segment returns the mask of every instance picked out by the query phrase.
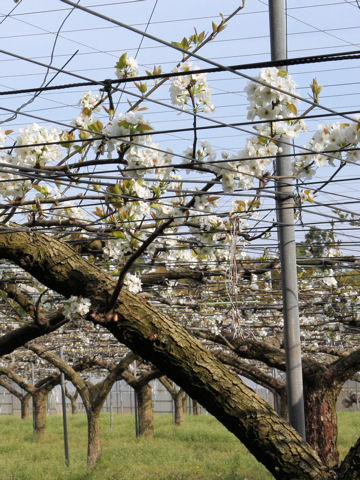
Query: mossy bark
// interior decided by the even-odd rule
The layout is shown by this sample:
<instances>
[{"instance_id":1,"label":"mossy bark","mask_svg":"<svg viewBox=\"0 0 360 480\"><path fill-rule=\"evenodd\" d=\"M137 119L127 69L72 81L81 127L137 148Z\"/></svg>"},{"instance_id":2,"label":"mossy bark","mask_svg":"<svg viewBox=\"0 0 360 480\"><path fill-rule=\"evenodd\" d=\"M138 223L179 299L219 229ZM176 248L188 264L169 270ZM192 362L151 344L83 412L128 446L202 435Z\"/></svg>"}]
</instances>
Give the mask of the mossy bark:
<instances>
[{"instance_id":1,"label":"mossy bark","mask_svg":"<svg viewBox=\"0 0 360 480\"><path fill-rule=\"evenodd\" d=\"M279 480L329 480L335 477L331 469L322 463L314 451L288 423L281 419L265 401L257 395L174 320L142 298L123 290L111 312L107 310L115 285L114 279L107 273L86 261L67 245L43 234L20 232L8 233L4 230L0 237L0 256L15 262L47 286L66 296L79 295L92 299L93 309L88 318L106 327L117 339L143 358L151 362L186 391L190 396L198 401L240 439L255 457Z\"/></svg>"}]
</instances>

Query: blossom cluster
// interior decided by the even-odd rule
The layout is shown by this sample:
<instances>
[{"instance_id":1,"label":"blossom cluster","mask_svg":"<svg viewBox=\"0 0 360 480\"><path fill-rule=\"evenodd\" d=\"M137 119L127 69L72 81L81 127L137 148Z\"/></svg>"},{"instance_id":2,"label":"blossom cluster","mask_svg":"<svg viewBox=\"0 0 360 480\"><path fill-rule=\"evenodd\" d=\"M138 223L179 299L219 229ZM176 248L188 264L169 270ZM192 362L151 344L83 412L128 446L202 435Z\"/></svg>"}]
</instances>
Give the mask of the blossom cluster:
<instances>
[{"instance_id":1,"label":"blossom cluster","mask_svg":"<svg viewBox=\"0 0 360 480\"><path fill-rule=\"evenodd\" d=\"M143 115L139 112L130 111L124 114L122 113L115 117L103 128L102 133L108 138L106 143L109 154L115 149L119 150L129 146L129 142L144 144L149 138L146 134L152 130L151 126L144 121Z\"/></svg>"},{"instance_id":2,"label":"blossom cluster","mask_svg":"<svg viewBox=\"0 0 360 480\"><path fill-rule=\"evenodd\" d=\"M63 313L64 317L69 320L77 319L84 316L89 312L91 304L91 300L81 297L72 296L64 302Z\"/></svg>"},{"instance_id":3,"label":"blossom cluster","mask_svg":"<svg viewBox=\"0 0 360 480\"><path fill-rule=\"evenodd\" d=\"M296 94L296 84L287 71L277 69L276 67L269 67L261 70L257 78L257 82L249 82L245 89L249 103L248 110L248 119L253 121L256 117L262 120L277 120L287 118L296 117L297 110L296 105L300 101L292 96Z\"/></svg>"},{"instance_id":4,"label":"blossom cluster","mask_svg":"<svg viewBox=\"0 0 360 480\"><path fill-rule=\"evenodd\" d=\"M317 130L305 148L305 150L312 152L304 155L296 160L295 169L300 177L311 178L315 175L317 167L321 167L329 165L334 167L335 161L358 162L360 159L360 152L357 147L360 141L360 133L357 122L360 117L356 116L352 124L336 122L328 125L319 125Z\"/></svg>"},{"instance_id":5,"label":"blossom cluster","mask_svg":"<svg viewBox=\"0 0 360 480\"><path fill-rule=\"evenodd\" d=\"M44 127L35 123L20 130L15 143L17 147L13 153L3 153L0 158L2 163L8 164L8 167L4 167L0 175L0 196L12 198L21 197L31 188L32 184L30 180L25 179L21 171L21 167L41 167L50 162L57 162L61 157L62 152L59 144L60 138L60 131L52 127ZM0 140L2 147L6 140L6 135L1 131Z\"/></svg>"},{"instance_id":6,"label":"blossom cluster","mask_svg":"<svg viewBox=\"0 0 360 480\"><path fill-rule=\"evenodd\" d=\"M130 292L135 294L141 292L142 290L142 283L139 275L128 273L125 275L124 285Z\"/></svg>"},{"instance_id":7,"label":"blossom cluster","mask_svg":"<svg viewBox=\"0 0 360 480\"><path fill-rule=\"evenodd\" d=\"M94 113L100 111L101 107L101 100L99 95L93 94L90 90L79 100L79 105L82 109L80 114L74 121L75 126L87 129L89 125L95 122Z\"/></svg>"},{"instance_id":8,"label":"blossom cluster","mask_svg":"<svg viewBox=\"0 0 360 480\"><path fill-rule=\"evenodd\" d=\"M115 66L116 70L116 74L119 79L136 77L138 73L138 64L136 59L132 57L128 57L126 52L120 58L116 65Z\"/></svg>"},{"instance_id":9,"label":"blossom cluster","mask_svg":"<svg viewBox=\"0 0 360 480\"><path fill-rule=\"evenodd\" d=\"M211 100L211 88L207 81L207 76L204 72L197 74L190 74L173 77L170 88L170 93L172 104L176 106L180 106L183 110L192 100L194 103L194 107L196 111L201 111L205 113L208 113L214 110L214 106ZM191 62L181 63L174 71L176 72L188 72L191 70L195 70L198 68Z\"/></svg>"}]
</instances>

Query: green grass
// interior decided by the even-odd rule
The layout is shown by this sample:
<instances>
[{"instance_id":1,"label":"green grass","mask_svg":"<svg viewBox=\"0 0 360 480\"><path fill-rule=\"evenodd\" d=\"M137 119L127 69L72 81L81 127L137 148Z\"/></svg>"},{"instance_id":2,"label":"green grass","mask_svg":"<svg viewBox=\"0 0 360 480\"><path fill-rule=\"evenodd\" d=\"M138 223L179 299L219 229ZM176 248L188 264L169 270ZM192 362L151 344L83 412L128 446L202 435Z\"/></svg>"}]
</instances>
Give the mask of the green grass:
<instances>
[{"instance_id":1,"label":"green grass","mask_svg":"<svg viewBox=\"0 0 360 480\"><path fill-rule=\"evenodd\" d=\"M69 416L70 468L65 467L61 417L49 417L47 434L44 440L38 441L32 432L32 420L22 421L17 417L0 416L0 480L217 480L269 480L273 478L246 450L228 431L211 416L186 416L184 424L179 427L172 426L170 415L160 415L155 418L155 439L136 439L134 435L134 416L122 415L114 415L114 429L110 430L109 415L102 415L102 456L100 461L91 472L87 471L86 462L87 436L85 415ZM340 435L339 446L342 456L355 441L360 428L360 412L339 412Z\"/></svg>"}]
</instances>

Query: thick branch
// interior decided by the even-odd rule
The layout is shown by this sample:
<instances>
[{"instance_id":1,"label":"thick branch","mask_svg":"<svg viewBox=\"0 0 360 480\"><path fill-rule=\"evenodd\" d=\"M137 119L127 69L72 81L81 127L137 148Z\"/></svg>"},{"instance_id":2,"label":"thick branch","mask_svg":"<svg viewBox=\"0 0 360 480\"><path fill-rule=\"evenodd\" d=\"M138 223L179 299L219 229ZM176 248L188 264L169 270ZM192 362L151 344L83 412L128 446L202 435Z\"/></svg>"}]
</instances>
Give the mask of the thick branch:
<instances>
[{"instance_id":1,"label":"thick branch","mask_svg":"<svg viewBox=\"0 0 360 480\"><path fill-rule=\"evenodd\" d=\"M91 408L91 406L88 388L85 381L82 378L68 363L60 359L61 358L49 351L44 350L44 348L33 344L27 344L26 347L38 355L42 358L48 361L53 365L60 369L64 374L73 384L79 392L83 401L85 408Z\"/></svg>"},{"instance_id":2,"label":"thick branch","mask_svg":"<svg viewBox=\"0 0 360 480\"><path fill-rule=\"evenodd\" d=\"M244 384L239 378L220 362L178 324L161 311L149 304L145 300L122 289L111 316L104 313L114 287L114 279L107 273L102 271L79 256L69 247L53 238L41 234L21 232L10 233L4 231L0 236L0 256L16 263L50 288L65 296L76 295L92 299L93 310L91 314L93 321L106 327L117 339L143 358L151 362L165 374L171 378L193 398L197 400L243 442L247 447L273 474L277 479L286 480L294 479L303 480L330 479L332 474L311 448L289 424L278 416L265 401Z\"/></svg>"},{"instance_id":3,"label":"thick branch","mask_svg":"<svg viewBox=\"0 0 360 480\"><path fill-rule=\"evenodd\" d=\"M345 382L346 380L351 378L359 371L360 367L360 348L350 354L337 360L330 365L329 368L332 372L334 376L337 380L341 382Z\"/></svg>"},{"instance_id":4,"label":"thick branch","mask_svg":"<svg viewBox=\"0 0 360 480\"><path fill-rule=\"evenodd\" d=\"M1 377L0 378L0 385L5 388L9 392L16 397L21 400L25 395L23 394L12 386L7 380Z\"/></svg>"},{"instance_id":5,"label":"thick branch","mask_svg":"<svg viewBox=\"0 0 360 480\"><path fill-rule=\"evenodd\" d=\"M266 373L260 369L243 361L231 354L221 351L216 352L216 357L225 364L231 366L237 373L270 390L274 393L283 394L285 389L285 384L271 375Z\"/></svg>"},{"instance_id":6,"label":"thick branch","mask_svg":"<svg viewBox=\"0 0 360 480\"><path fill-rule=\"evenodd\" d=\"M36 392L36 387L28 382L26 380L11 369L0 365L0 373L6 376L17 384L24 390L29 393L32 394Z\"/></svg>"},{"instance_id":7,"label":"thick branch","mask_svg":"<svg viewBox=\"0 0 360 480\"><path fill-rule=\"evenodd\" d=\"M33 324L20 327L0 337L0 356L8 354L32 340L44 335L52 332L59 328L67 322L61 314L56 314L50 318L47 325L37 325Z\"/></svg>"}]
</instances>

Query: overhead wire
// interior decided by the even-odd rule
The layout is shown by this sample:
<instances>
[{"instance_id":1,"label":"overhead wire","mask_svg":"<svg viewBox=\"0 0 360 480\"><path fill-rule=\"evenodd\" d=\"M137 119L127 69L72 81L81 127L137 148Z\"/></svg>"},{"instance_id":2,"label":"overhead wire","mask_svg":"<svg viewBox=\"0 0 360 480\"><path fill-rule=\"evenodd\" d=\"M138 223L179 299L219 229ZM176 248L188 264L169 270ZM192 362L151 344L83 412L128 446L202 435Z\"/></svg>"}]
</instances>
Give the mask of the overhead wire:
<instances>
[{"instance_id":1,"label":"overhead wire","mask_svg":"<svg viewBox=\"0 0 360 480\"><path fill-rule=\"evenodd\" d=\"M81 5L76 4L71 0L59 0L62 2L74 6L78 9L107 21L138 34L144 36L149 39L173 49L177 50L184 54L189 55L194 58L210 64L216 67L224 68L224 70L256 83L267 87L284 94L288 95L293 98L304 102L314 107L322 109L331 113L335 113L332 109L298 95L287 92L277 87L275 87L267 83L256 78L232 69L210 59L202 56L197 53L189 51L177 45L145 32L117 20L94 11ZM353 118L348 118L345 116L343 117L356 122Z\"/></svg>"},{"instance_id":2,"label":"overhead wire","mask_svg":"<svg viewBox=\"0 0 360 480\"><path fill-rule=\"evenodd\" d=\"M134 95L138 97L138 98L142 98L140 96L135 94L132 92L125 92L128 93L131 95ZM146 100L161 104L161 102L156 101L152 99L148 99ZM20 57L25 60L30 61L37 63L40 63L29 59L27 59L23 57ZM60 0L63 1L68 4L68 0ZM78 5L71 2L76 8ZM143 31L145 37L146 34L147 36L149 35L144 32ZM63 72L68 73L70 73L63 70L62 70ZM170 107L176 109L176 107L172 106ZM11 55L10 51L9 53L8 51L7 53ZM245 130L246 133L250 133L250 132L248 132ZM16 55L14 56L18 57L20 56ZM190 113L191 115L191 111L186 113ZM354 121L354 119L350 119L353 121ZM220 122L216 122L216 121L214 122L218 123ZM251 132L251 134L253 134L253 132ZM202 116L197 115L200 117ZM82 9L84 8L82 7L81 7ZM45 65L43 64L42 64L43 66ZM52 68L51 65L50 68ZM81 77L84 78L86 77ZM183 50L182 48L181 50ZM102 83L104 83L103 81ZM179 108L178 110L180 110ZM213 121L215 120L211 120ZM171 44L170 45L171 47ZM345 117L346 119L346 116Z\"/></svg>"},{"instance_id":3,"label":"overhead wire","mask_svg":"<svg viewBox=\"0 0 360 480\"><path fill-rule=\"evenodd\" d=\"M353 51L343 52L292 58L279 61L275 60L220 67L190 69L185 72L179 71L174 71L165 73L157 74L138 75L138 76L121 79L111 79L106 81L112 84L117 84L139 82L145 80L169 79L175 77L205 73L226 72L228 68L234 70L240 70L261 68L277 66L283 66L298 65L310 63L317 63L356 59L360 59L360 49ZM88 86L103 85L103 81L90 81L84 82L72 83L46 87L35 87L35 88L0 91L0 95L14 95L28 93L58 90ZM13 55L9 52L2 52L11 55ZM334 111L330 113L334 116ZM46 67L46 64L41 65ZM357 84L358 82L352 83Z\"/></svg>"}]
</instances>

